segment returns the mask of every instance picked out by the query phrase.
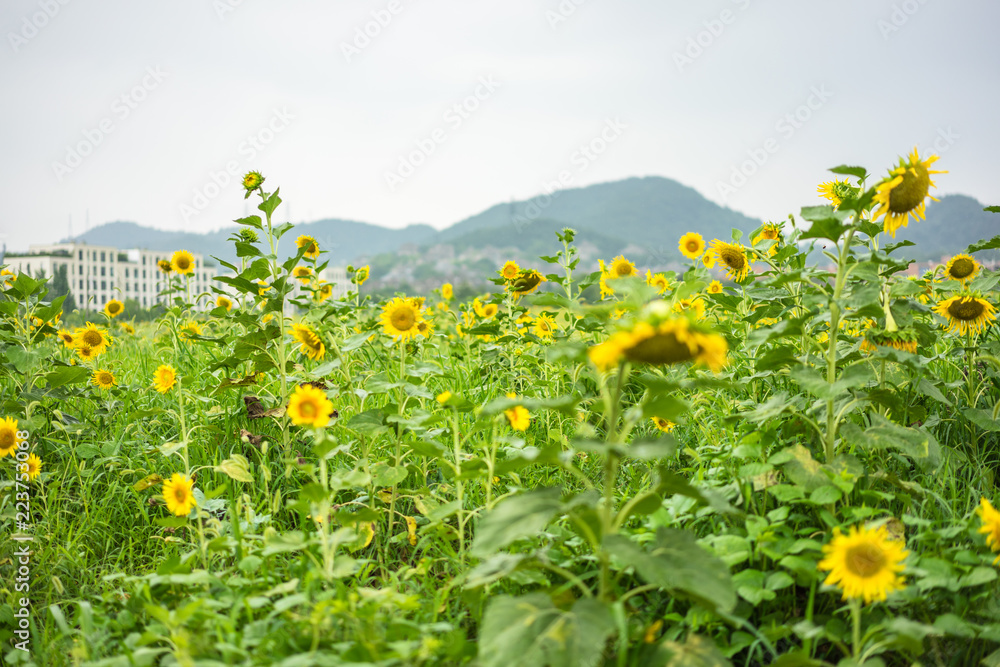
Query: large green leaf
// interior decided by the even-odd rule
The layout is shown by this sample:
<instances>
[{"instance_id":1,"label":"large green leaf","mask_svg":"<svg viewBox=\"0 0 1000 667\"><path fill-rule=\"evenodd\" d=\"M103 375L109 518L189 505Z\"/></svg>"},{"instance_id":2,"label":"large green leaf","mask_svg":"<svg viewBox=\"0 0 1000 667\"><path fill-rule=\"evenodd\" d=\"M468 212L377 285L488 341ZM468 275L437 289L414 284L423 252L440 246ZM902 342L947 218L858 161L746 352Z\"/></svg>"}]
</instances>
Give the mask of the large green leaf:
<instances>
[{"instance_id":1,"label":"large green leaf","mask_svg":"<svg viewBox=\"0 0 1000 667\"><path fill-rule=\"evenodd\" d=\"M485 557L521 538L535 534L542 530L562 507L560 488L542 488L506 498L482 518L476 530L476 534L471 551L476 556Z\"/></svg>"},{"instance_id":2,"label":"large green leaf","mask_svg":"<svg viewBox=\"0 0 1000 667\"><path fill-rule=\"evenodd\" d=\"M684 643L665 641L658 646L656 656L653 661L644 663L650 665L663 665L667 667L732 667L732 663L723 655L711 640L690 633Z\"/></svg>"},{"instance_id":3,"label":"large green leaf","mask_svg":"<svg viewBox=\"0 0 1000 667\"><path fill-rule=\"evenodd\" d=\"M876 414L872 418L872 426L864 430L850 422L844 424L841 428L842 437L851 443L866 449L890 449L897 450L911 459L926 472L936 469L940 463L941 455L940 446L935 437L926 430L900 426Z\"/></svg>"},{"instance_id":4,"label":"large green leaf","mask_svg":"<svg viewBox=\"0 0 1000 667\"><path fill-rule=\"evenodd\" d=\"M522 667L583 667L601 665L604 646L616 627L610 608L604 603L592 598L579 599L568 612L557 608L546 594L533 593L522 597L500 596L491 602L485 614L479 640L479 662L484 667L508 667L513 664Z\"/></svg>"}]
</instances>

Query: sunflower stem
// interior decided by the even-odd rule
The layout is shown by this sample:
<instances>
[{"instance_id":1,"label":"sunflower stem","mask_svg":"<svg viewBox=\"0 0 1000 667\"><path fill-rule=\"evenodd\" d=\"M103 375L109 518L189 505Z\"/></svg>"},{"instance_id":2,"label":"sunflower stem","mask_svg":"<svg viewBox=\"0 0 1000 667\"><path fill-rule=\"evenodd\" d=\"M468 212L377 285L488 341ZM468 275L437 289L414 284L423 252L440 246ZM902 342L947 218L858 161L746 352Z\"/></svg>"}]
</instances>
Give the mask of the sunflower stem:
<instances>
[{"instance_id":1,"label":"sunflower stem","mask_svg":"<svg viewBox=\"0 0 1000 667\"><path fill-rule=\"evenodd\" d=\"M847 277L847 260L856 229L852 226L848 231L838 256L837 273L830 305L831 314L829 340L827 352L827 382L832 385L836 381L837 367L837 346L840 322L840 300ZM827 399L827 422L825 452L826 462L831 464L836 452L837 419L835 413L835 399Z\"/></svg>"},{"instance_id":2,"label":"sunflower stem","mask_svg":"<svg viewBox=\"0 0 1000 667\"><path fill-rule=\"evenodd\" d=\"M862 604L860 598L852 598L850 601L850 607L852 618L852 646L854 659L856 660L860 657L861 647L861 622Z\"/></svg>"}]
</instances>

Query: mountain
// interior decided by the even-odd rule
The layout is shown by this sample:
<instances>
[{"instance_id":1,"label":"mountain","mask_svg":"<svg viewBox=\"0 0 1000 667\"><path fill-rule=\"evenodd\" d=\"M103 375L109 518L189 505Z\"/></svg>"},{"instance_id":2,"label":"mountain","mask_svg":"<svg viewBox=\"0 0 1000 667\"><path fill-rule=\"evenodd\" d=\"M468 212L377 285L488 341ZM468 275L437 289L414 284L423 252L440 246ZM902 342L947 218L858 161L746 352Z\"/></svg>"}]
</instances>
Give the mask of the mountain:
<instances>
[{"instance_id":1,"label":"mountain","mask_svg":"<svg viewBox=\"0 0 1000 667\"><path fill-rule=\"evenodd\" d=\"M963 195L945 195L937 202L931 202L926 209L926 221L915 220L911 217L908 226L897 231L896 240L909 240L917 245L913 247L900 248L895 254L922 261L937 260L962 252L970 245L984 239L988 240L1000 234L1000 214L984 211L984 205L973 198ZM997 251L981 251L975 255L982 259L998 259L1000 255Z\"/></svg>"}]
</instances>

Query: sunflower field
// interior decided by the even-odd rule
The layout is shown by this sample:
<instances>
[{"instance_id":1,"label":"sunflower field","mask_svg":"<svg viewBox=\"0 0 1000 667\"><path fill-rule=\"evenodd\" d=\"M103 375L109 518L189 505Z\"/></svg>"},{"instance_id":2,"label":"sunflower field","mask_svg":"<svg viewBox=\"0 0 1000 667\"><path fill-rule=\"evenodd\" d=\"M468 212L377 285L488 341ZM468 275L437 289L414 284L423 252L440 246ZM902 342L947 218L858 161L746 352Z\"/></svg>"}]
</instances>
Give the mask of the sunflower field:
<instances>
[{"instance_id":1,"label":"sunflower field","mask_svg":"<svg viewBox=\"0 0 1000 667\"><path fill-rule=\"evenodd\" d=\"M534 267L498 266L492 293L458 304L452 286L377 302L363 292L369 269L349 267L350 291L340 300L317 278L327 262L317 240L299 235L294 257L281 261L277 246L294 238L293 225L272 223L282 199L253 171L242 182L261 214L243 218L232 238L238 258L211 293L191 293L192 254L181 249L159 267L170 279L171 305L155 323L125 323L121 301L105 303L103 312L64 312L44 281L4 271L0 296L0 571L2 664L116 666L311 665L648 666L1000 666L999 548L1000 337L995 323L1000 273L984 270L974 252L1000 248L1000 237L978 243L926 275L906 277L895 232L922 219L936 160L913 152L882 176L846 165L818 190L830 204L804 208L789 220L707 241L694 230L675 241L688 262L682 271L657 272L620 256L582 268L571 229L564 229Z\"/></svg>"}]
</instances>

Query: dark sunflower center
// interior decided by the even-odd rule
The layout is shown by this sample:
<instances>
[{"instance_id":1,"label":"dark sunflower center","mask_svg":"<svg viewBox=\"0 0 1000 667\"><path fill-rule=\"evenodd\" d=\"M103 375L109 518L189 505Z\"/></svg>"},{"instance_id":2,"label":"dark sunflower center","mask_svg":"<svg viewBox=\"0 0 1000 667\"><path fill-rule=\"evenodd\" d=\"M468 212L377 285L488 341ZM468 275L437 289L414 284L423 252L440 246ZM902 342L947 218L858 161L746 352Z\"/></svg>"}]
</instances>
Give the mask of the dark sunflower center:
<instances>
[{"instance_id":1,"label":"dark sunflower center","mask_svg":"<svg viewBox=\"0 0 1000 667\"><path fill-rule=\"evenodd\" d=\"M15 443L15 433L13 429L5 428L0 433L0 448L5 450L11 448Z\"/></svg>"},{"instance_id":2,"label":"dark sunflower center","mask_svg":"<svg viewBox=\"0 0 1000 667\"><path fill-rule=\"evenodd\" d=\"M109 305L109 311L113 313L115 313L119 311L120 310L120 306L116 303L112 303L110 304Z\"/></svg>"},{"instance_id":3,"label":"dark sunflower center","mask_svg":"<svg viewBox=\"0 0 1000 667\"><path fill-rule=\"evenodd\" d=\"M187 490L179 486L175 488L174 493L174 497L177 503L182 504L186 502L187 498Z\"/></svg>"},{"instance_id":4,"label":"dark sunflower center","mask_svg":"<svg viewBox=\"0 0 1000 667\"><path fill-rule=\"evenodd\" d=\"M110 373L106 372L99 372L97 378L99 383L102 384L108 385L112 383L113 379Z\"/></svg>"},{"instance_id":5,"label":"dark sunflower center","mask_svg":"<svg viewBox=\"0 0 1000 667\"><path fill-rule=\"evenodd\" d=\"M984 314L985 308L984 304L976 299L971 299L967 300L958 300L949 305L947 313L955 320L970 321L975 320Z\"/></svg>"},{"instance_id":6,"label":"dark sunflower center","mask_svg":"<svg viewBox=\"0 0 1000 667\"><path fill-rule=\"evenodd\" d=\"M975 265L973 261L964 257L953 262L951 267L950 274L953 278L963 279L971 275L975 269Z\"/></svg>"},{"instance_id":7,"label":"dark sunflower center","mask_svg":"<svg viewBox=\"0 0 1000 667\"><path fill-rule=\"evenodd\" d=\"M92 347L99 346L103 341L103 337L98 331L92 330L87 330L82 336L83 342Z\"/></svg>"},{"instance_id":8,"label":"dark sunflower center","mask_svg":"<svg viewBox=\"0 0 1000 667\"><path fill-rule=\"evenodd\" d=\"M312 401L308 401L300 404L299 408L302 415L307 418L311 419L315 417L317 411L316 406Z\"/></svg>"},{"instance_id":9,"label":"dark sunflower center","mask_svg":"<svg viewBox=\"0 0 1000 667\"><path fill-rule=\"evenodd\" d=\"M631 276L633 272L631 267L627 264L622 263L617 267L615 272L616 276L620 277Z\"/></svg>"},{"instance_id":10,"label":"dark sunflower center","mask_svg":"<svg viewBox=\"0 0 1000 667\"><path fill-rule=\"evenodd\" d=\"M719 254L721 260L730 268L738 271L743 269L746 264L746 260L742 253L736 250L728 248L724 248Z\"/></svg>"},{"instance_id":11,"label":"dark sunflower center","mask_svg":"<svg viewBox=\"0 0 1000 667\"><path fill-rule=\"evenodd\" d=\"M190 261L186 257L178 258L176 262L179 269L184 270L188 269L190 266Z\"/></svg>"},{"instance_id":12,"label":"dark sunflower center","mask_svg":"<svg viewBox=\"0 0 1000 667\"><path fill-rule=\"evenodd\" d=\"M697 241L692 239L686 242L686 247L689 252L695 252L699 249L699 245Z\"/></svg>"},{"instance_id":13,"label":"dark sunflower center","mask_svg":"<svg viewBox=\"0 0 1000 667\"><path fill-rule=\"evenodd\" d=\"M689 348L680 342L672 332L665 334L657 334L636 344L624 352L627 359L634 361L639 361L654 364L672 364L685 362L691 360L693 356Z\"/></svg>"},{"instance_id":14,"label":"dark sunflower center","mask_svg":"<svg viewBox=\"0 0 1000 667\"><path fill-rule=\"evenodd\" d=\"M889 212L896 214L907 213L920 205L928 195L930 184L930 178L926 168L918 164L906 170L902 177L903 181L889 192Z\"/></svg>"},{"instance_id":15,"label":"dark sunflower center","mask_svg":"<svg viewBox=\"0 0 1000 667\"><path fill-rule=\"evenodd\" d=\"M884 569L887 563L886 557L882 549L874 544L867 543L854 546L848 549L845 559L845 565L852 574L864 578L872 577Z\"/></svg>"},{"instance_id":16,"label":"dark sunflower center","mask_svg":"<svg viewBox=\"0 0 1000 667\"><path fill-rule=\"evenodd\" d=\"M415 323L416 319L415 315L411 309L407 308L400 308L393 312L390 319L391 322L396 329L400 331L407 331L411 329Z\"/></svg>"}]
</instances>

